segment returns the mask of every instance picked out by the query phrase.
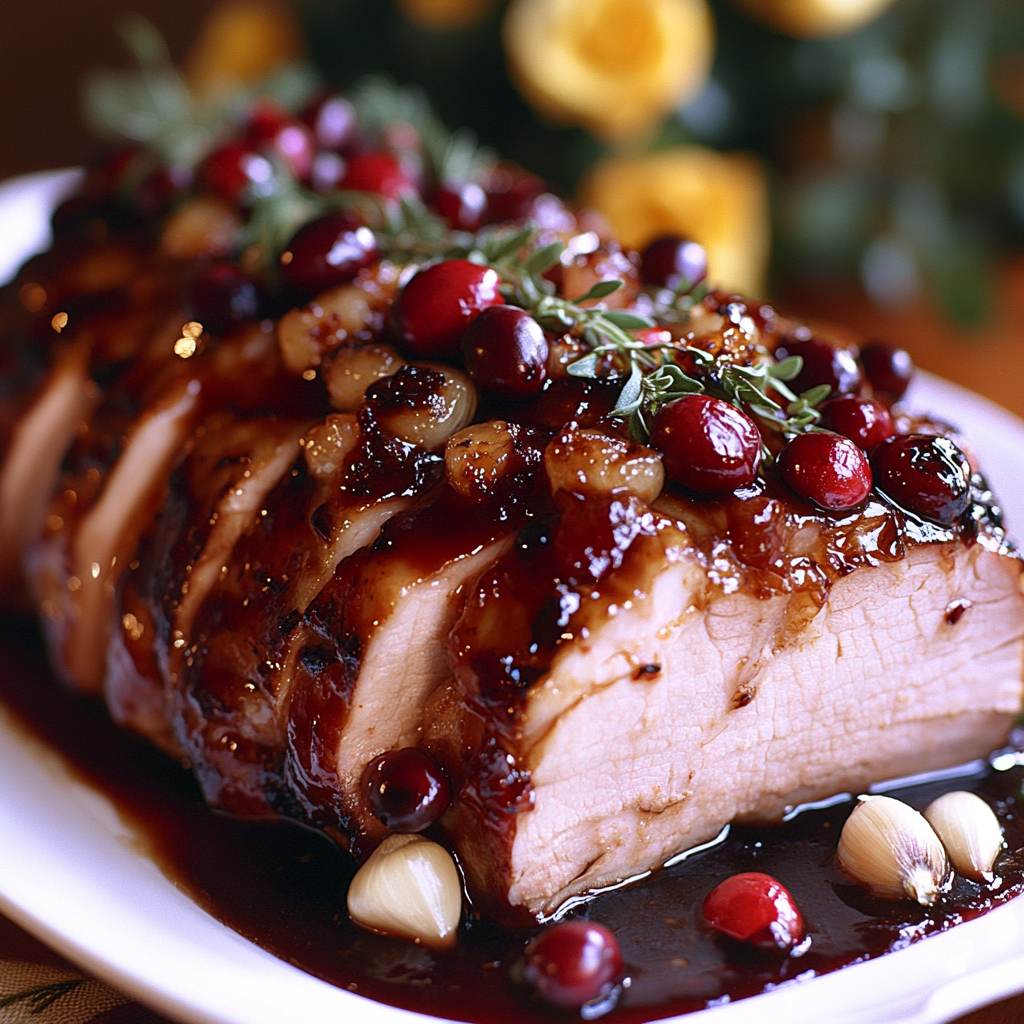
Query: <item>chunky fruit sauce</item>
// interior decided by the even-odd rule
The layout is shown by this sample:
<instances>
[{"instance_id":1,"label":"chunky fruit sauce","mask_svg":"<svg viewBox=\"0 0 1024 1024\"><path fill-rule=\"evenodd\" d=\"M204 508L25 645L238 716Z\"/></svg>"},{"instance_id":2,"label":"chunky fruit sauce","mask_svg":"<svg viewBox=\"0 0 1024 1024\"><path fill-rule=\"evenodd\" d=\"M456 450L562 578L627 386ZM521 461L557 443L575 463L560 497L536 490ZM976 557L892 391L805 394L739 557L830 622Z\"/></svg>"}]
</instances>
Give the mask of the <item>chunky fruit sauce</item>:
<instances>
[{"instance_id":1,"label":"chunky fruit sauce","mask_svg":"<svg viewBox=\"0 0 1024 1024\"><path fill-rule=\"evenodd\" d=\"M519 981L524 945L536 931L508 929L470 917L455 948L442 952L364 932L349 921L344 906L345 887L355 868L349 857L316 833L291 825L230 819L208 811L191 774L141 740L113 725L101 705L61 691L47 670L33 624L11 620L0 627L0 696L27 728L63 753L78 774L107 794L141 834L166 875L217 918L277 956L326 981L392 1005L457 1020L491 1022L572 1020L577 1013L543 1004ZM803 811L776 828L732 828L722 841L640 881L578 905L568 913L607 925L619 938L629 984L603 1016L611 1024L653 1020L752 995L892 951L982 913L1024 891L1024 821L1019 814L1024 768L996 771L980 765L976 774L902 788L897 795L920 809L944 791L969 788L996 809L1009 847L996 862L997 882L985 887L957 877L952 889L932 908L874 898L843 875L834 862L835 845L852 802ZM785 883L804 919L812 942L801 957L762 953L718 937L702 922L701 905L708 892L729 875L748 871L765 871Z\"/></svg>"}]
</instances>

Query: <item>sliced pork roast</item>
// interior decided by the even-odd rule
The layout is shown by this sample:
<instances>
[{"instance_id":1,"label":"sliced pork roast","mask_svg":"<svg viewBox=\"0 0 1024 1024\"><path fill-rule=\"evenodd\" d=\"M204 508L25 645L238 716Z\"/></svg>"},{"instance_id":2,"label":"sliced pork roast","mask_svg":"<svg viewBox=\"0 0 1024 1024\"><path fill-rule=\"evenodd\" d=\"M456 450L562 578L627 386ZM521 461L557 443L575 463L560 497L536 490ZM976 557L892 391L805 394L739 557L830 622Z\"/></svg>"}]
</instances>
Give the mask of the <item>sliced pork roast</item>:
<instances>
[{"instance_id":1,"label":"sliced pork roast","mask_svg":"<svg viewBox=\"0 0 1024 1024\"><path fill-rule=\"evenodd\" d=\"M401 259L362 263L354 278L279 318L248 316L195 328L191 281L204 267L129 227L107 242L66 239L4 292L0 569L9 594L21 570L41 612L55 669L70 685L105 696L113 716L191 765L210 804L239 814L285 816L317 827L364 859L389 832L369 803L363 773L379 754L417 745L447 772L455 798L431 832L458 853L475 906L510 921L552 914L566 898L625 880L715 836L730 820L776 821L790 806L983 755L1002 744L1023 700L1024 610L1021 561L1004 536L994 500L939 425L897 414L898 437L917 439L908 460L946 459L938 493L901 486L898 471L873 488L865 450L889 443L891 395L860 434L807 433L824 393L773 414L767 393L728 375L737 367L754 375L805 346L786 372L798 393L820 385L871 402L852 353L733 295L693 293L651 328L642 316L662 309L657 287L641 291L635 256L579 227L563 209L556 231L513 233L491 268L455 260L476 291L447 311L444 287L420 309L404 299ZM700 455L658 418L667 391L700 399L745 445L716 486L689 475ZM839 492L805 486L816 463L787 455L795 434L847 460ZM568 244L558 272L497 292L495 281L554 240ZM566 302L609 276L623 284L595 335L603 308ZM483 329L459 342L471 320L509 339L510 350L493 351ZM588 380L566 372L604 338L619 343L589 357ZM637 381L660 366L662 391L636 391ZM637 358L630 432L626 358ZM49 325L58 310L69 312L60 336ZM450 312L458 332L441 337Z\"/></svg>"}]
</instances>

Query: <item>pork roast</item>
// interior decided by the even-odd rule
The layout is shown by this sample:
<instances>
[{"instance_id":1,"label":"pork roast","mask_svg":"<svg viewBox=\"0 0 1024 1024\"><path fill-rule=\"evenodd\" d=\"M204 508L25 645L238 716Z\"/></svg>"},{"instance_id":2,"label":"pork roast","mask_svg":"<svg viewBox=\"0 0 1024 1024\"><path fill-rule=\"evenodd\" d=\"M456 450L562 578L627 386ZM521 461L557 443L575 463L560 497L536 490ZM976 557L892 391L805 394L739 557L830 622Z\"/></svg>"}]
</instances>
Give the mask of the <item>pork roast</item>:
<instances>
[{"instance_id":1,"label":"pork roast","mask_svg":"<svg viewBox=\"0 0 1024 1024\"><path fill-rule=\"evenodd\" d=\"M767 429L757 477L720 493L696 493L665 477L662 453L630 436L618 409L628 369L606 350L585 379L566 371L599 343L582 320L546 327L542 382L523 398L448 351L427 358L388 310L422 251L393 252L302 307L186 333L199 263L168 255L145 224L129 220L101 236L73 230L4 291L0 567L8 595L25 583L42 615L54 667L68 684L106 697L112 716L191 764L210 804L238 814L284 816L318 827L363 859L388 832L369 808L361 779L370 760L392 749L421 745L447 771L456 797L434 832L458 853L474 905L509 921L551 915L568 897L622 882L712 838L731 820L775 821L793 805L985 755L1003 742L1021 706L1024 653L1024 576L982 475L970 472L961 509L947 521L902 506L877 488L851 508L824 508L779 479L775 459L788 434ZM661 357L716 388L727 366L764 367L795 326L764 306L710 290L660 323ZM637 331L662 299L641 289L634 258L561 212L555 230L490 229L525 255L561 240L563 299L610 275L626 285L603 305L632 307L620 330ZM935 437L951 431L894 408L897 431ZM69 313L61 334L49 326L57 310ZM562 301L547 284L539 303ZM26 305L29 284L47 297Z\"/></svg>"}]
</instances>

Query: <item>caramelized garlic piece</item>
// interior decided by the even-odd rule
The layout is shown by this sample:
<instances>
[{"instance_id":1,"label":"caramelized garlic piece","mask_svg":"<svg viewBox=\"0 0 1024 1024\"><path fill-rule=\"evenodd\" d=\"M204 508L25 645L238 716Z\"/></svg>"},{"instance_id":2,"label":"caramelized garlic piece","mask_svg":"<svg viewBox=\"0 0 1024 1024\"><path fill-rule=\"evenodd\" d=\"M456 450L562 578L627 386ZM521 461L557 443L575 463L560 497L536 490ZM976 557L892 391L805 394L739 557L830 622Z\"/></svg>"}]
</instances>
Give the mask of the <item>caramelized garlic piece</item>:
<instances>
[{"instance_id":1,"label":"caramelized garlic piece","mask_svg":"<svg viewBox=\"0 0 1024 1024\"><path fill-rule=\"evenodd\" d=\"M609 493L617 489L627 489L648 504L654 501L663 488L665 478L661 453L642 445L599 430L568 427L548 444L544 454L544 465L552 493L562 490L583 494Z\"/></svg>"},{"instance_id":2,"label":"caramelized garlic piece","mask_svg":"<svg viewBox=\"0 0 1024 1024\"><path fill-rule=\"evenodd\" d=\"M924 812L924 816L940 838L956 871L965 877L976 882L991 882L994 876L993 867L997 856L1004 845L1001 826L995 814L986 802L974 794L966 791L956 791L945 794L933 801Z\"/></svg>"},{"instance_id":3,"label":"caramelized garlic piece","mask_svg":"<svg viewBox=\"0 0 1024 1024\"><path fill-rule=\"evenodd\" d=\"M452 487L462 496L479 499L486 495L500 479L508 467L509 458L513 451L513 438L507 422L499 420L469 426L448 438L445 453L446 475Z\"/></svg>"},{"instance_id":4,"label":"caramelized garlic piece","mask_svg":"<svg viewBox=\"0 0 1024 1024\"><path fill-rule=\"evenodd\" d=\"M933 904L950 875L946 853L937 835L923 816L906 803L887 796L863 796L843 827L837 853L840 862L849 874L879 896L897 899L908 897L925 906Z\"/></svg>"},{"instance_id":5,"label":"caramelized garlic piece","mask_svg":"<svg viewBox=\"0 0 1024 1024\"><path fill-rule=\"evenodd\" d=\"M435 948L446 948L454 944L462 911L462 900L460 879L452 857L443 847L417 834L392 834L385 839L357 872L350 885L347 900L348 912L354 922L373 931L413 940Z\"/></svg>"}]
</instances>

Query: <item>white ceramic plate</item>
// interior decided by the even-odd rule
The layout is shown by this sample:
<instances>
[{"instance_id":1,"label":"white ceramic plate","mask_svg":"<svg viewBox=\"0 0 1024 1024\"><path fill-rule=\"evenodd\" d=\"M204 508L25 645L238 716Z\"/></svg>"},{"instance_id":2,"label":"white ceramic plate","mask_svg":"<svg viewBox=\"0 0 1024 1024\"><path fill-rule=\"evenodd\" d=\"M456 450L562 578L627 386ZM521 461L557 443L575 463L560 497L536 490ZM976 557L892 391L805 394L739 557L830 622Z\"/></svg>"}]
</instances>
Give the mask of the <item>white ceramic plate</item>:
<instances>
[{"instance_id":1,"label":"white ceramic plate","mask_svg":"<svg viewBox=\"0 0 1024 1024\"><path fill-rule=\"evenodd\" d=\"M331 1021L389 1024L428 1019L379 1004L330 986L269 955L213 919L174 887L144 854L108 799L79 782L57 753L23 734L0 705L0 910L74 962L173 1019L192 1024L282 1024ZM767 1020L799 1024L886 1024L935 1024L1024 989L1024 897L977 919L881 958L805 982L791 983L773 992L677 1019L686 1024L760 1024ZM985 467L1013 525L1024 534L1024 424L993 404L945 382L922 374L911 395L914 405L960 425L985 455ZM47 241L47 212L78 182L78 171L31 176L0 185L0 281Z\"/></svg>"}]
</instances>

